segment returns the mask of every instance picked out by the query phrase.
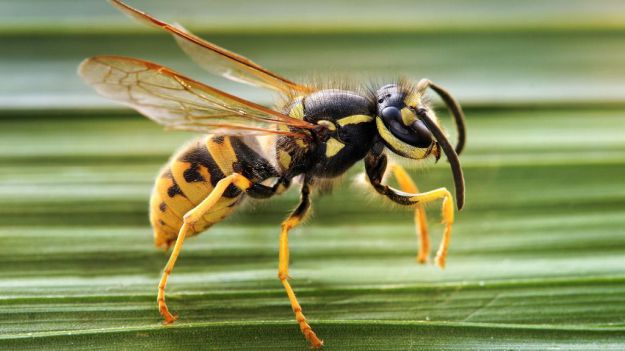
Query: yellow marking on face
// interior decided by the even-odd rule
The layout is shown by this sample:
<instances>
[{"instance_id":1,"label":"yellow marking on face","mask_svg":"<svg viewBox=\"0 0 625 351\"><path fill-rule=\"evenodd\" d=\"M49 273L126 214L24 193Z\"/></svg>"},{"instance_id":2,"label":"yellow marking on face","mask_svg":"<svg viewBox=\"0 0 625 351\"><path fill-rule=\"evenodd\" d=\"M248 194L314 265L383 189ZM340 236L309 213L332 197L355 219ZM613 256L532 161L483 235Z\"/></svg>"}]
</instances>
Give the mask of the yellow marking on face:
<instances>
[{"instance_id":1,"label":"yellow marking on face","mask_svg":"<svg viewBox=\"0 0 625 351\"><path fill-rule=\"evenodd\" d=\"M405 107L403 108L402 108L400 112L401 112L402 122L405 126L409 126L416 120L416 116L410 108L406 107Z\"/></svg>"},{"instance_id":2,"label":"yellow marking on face","mask_svg":"<svg viewBox=\"0 0 625 351\"><path fill-rule=\"evenodd\" d=\"M370 122L373 120L373 117L368 115L353 115L351 116L345 117L338 120L337 121L337 122L339 126L344 126L350 124L354 124Z\"/></svg>"},{"instance_id":3,"label":"yellow marking on face","mask_svg":"<svg viewBox=\"0 0 625 351\"><path fill-rule=\"evenodd\" d=\"M326 143L326 157L330 158L337 154L345 145L334 138L329 138L327 142Z\"/></svg>"},{"instance_id":4,"label":"yellow marking on face","mask_svg":"<svg viewBox=\"0 0 625 351\"><path fill-rule=\"evenodd\" d=\"M284 150L279 150L279 162L280 166L284 169L288 169L291 163L292 159L291 155L287 152Z\"/></svg>"},{"instance_id":5,"label":"yellow marking on face","mask_svg":"<svg viewBox=\"0 0 625 351\"><path fill-rule=\"evenodd\" d=\"M334 123L328 120L320 120L316 123L319 125L322 125L326 127L327 129L331 131L335 131L336 129L336 127Z\"/></svg>"},{"instance_id":6,"label":"yellow marking on face","mask_svg":"<svg viewBox=\"0 0 625 351\"><path fill-rule=\"evenodd\" d=\"M379 135L393 148L395 152L396 152L402 156L407 157L413 159L421 159L425 156L428 149L421 148L415 147L400 140L391 133L384 124L381 118L376 118L376 123Z\"/></svg>"}]
</instances>

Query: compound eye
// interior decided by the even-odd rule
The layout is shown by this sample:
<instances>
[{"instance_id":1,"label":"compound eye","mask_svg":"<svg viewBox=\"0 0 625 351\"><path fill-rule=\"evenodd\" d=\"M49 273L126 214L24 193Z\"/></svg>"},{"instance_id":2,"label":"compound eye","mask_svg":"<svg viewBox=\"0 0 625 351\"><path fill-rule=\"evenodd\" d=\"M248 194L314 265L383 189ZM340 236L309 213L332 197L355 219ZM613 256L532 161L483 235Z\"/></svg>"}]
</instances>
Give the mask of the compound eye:
<instances>
[{"instance_id":1,"label":"compound eye","mask_svg":"<svg viewBox=\"0 0 625 351\"><path fill-rule=\"evenodd\" d=\"M382 113L382 118L385 122L389 123L393 121L397 121L397 122L401 121L401 111L396 107L392 106L388 106L383 109L381 115Z\"/></svg>"},{"instance_id":2,"label":"compound eye","mask_svg":"<svg viewBox=\"0 0 625 351\"><path fill-rule=\"evenodd\" d=\"M416 120L411 126L412 133L415 137L416 141L412 145L419 147L429 147L432 143L434 139L431 132L421 120Z\"/></svg>"},{"instance_id":3,"label":"compound eye","mask_svg":"<svg viewBox=\"0 0 625 351\"><path fill-rule=\"evenodd\" d=\"M393 106L387 106L381 110L381 119L388 129L395 137L403 142L416 147L423 148L427 148L431 146L433 142L433 136L429 130L423 122L419 120L415 120L406 125L402 117L402 110Z\"/></svg>"}]
</instances>

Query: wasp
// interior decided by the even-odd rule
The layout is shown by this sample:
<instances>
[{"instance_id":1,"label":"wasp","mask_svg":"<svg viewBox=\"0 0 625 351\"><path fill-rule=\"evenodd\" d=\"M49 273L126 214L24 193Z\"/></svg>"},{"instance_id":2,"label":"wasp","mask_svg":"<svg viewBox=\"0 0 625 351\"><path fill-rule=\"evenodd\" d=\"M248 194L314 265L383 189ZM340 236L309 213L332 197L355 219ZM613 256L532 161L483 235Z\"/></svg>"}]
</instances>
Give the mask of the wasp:
<instances>
[{"instance_id":1,"label":"wasp","mask_svg":"<svg viewBox=\"0 0 625 351\"><path fill-rule=\"evenodd\" d=\"M101 95L129 106L168 129L193 131L207 134L184 147L171 158L155 181L150 201L150 218L156 245L167 250L174 245L158 286L157 304L166 324L176 320L165 302L166 285L186 238L199 234L230 215L245 197L265 199L284 192L294 182L300 183L300 203L282 223L279 238L278 277L285 290L302 333L315 349L324 344L310 326L289 282L289 231L300 224L311 210L311 191L326 181L339 177L360 160L364 160L365 178L375 191L396 204L413 208L419 243L418 262L428 261L430 247L427 223L423 204L442 199L442 220L445 227L435 262L444 268L455 212L452 194L445 187L421 193L402 166L387 161L387 153L414 160L437 159L444 153L450 165L454 179L456 207L462 209L464 202L464 178L458 156L465 145L465 116L458 102L442 87L426 79L416 83L402 82L385 85L378 89L344 90L296 83L268 70L246 58L200 38L182 27L161 21L118 0L111 0L112 5L141 22L168 32L194 61L210 72L234 81L278 92L286 102L275 108L268 108L206 85L158 64L134 58L117 56L98 56L86 59L79 67L79 75ZM426 97L427 89L432 89L444 102L453 116L458 134L456 146L451 145ZM383 183L386 172L395 177L401 189L397 189Z\"/></svg>"}]
</instances>

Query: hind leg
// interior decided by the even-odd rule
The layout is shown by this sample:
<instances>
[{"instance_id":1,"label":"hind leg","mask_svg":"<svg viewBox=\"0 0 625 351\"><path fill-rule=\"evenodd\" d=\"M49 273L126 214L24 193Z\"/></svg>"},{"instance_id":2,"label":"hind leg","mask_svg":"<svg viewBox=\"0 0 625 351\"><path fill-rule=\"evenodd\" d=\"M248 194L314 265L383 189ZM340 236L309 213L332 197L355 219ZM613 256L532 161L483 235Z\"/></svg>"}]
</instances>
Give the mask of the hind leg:
<instances>
[{"instance_id":1,"label":"hind leg","mask_svg":"<svg viewBox=\"0 0 625 351\"><path fill-rule=\"evenodd\" d=\"M289 230L300 224L305 217L310 208L309 187L305 180L302 186L301 195L301 200L298 206L286 220L282 222L279 244L279 267L278 276L285 289L291 304L292 309L295 314L296 321L298 322L300 329L313 348L319 348L323 345L323 341L318 338L306 320L301 307L288 280L289 257L288 238Z\"/></svg>"},{"instance_id":2,"label":"hind leg","mask_svg":"<svg viewBox=\"0 0 625 351\"><path fill-rule=\"evenodd\" d=\"M157 300L160 313L164 318L166 324L174 322L177 318L170 313L165 301L165 290L169 276L170 276L185 240L186 236L195 232L194 224L200 221L205 214L216 204L230 185L234 185L243 191L257 195L262 194L269 196L275 192L275 188L265 186L260 184L254 183L245 177L237 173L235 173L220 180L211 192L199 205L187 212L184 216L182 225L180 229L172 252L163 272L158 288L158 295Z\"/></svg>"}]
</instances>

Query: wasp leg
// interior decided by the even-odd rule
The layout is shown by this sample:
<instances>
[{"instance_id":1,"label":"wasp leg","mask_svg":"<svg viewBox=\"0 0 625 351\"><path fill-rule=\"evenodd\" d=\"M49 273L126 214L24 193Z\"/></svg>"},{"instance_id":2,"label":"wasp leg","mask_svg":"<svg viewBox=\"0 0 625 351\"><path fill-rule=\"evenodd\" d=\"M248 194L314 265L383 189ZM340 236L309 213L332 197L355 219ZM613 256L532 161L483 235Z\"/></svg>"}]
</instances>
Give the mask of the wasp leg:
<instances>
[{"instance_id":1,"label":"wasp leg","mask_svg":"<svg viewBox=\"0 0 625 351\"><path fill-rule=\"evenodd\" d=\"M442 221L445 226L444 233L435 258L435 262L439 267L444 268L451 235L452 226L454 222L454 215L453 198L450 192L445 188L441 188L422 193L409 193L403 192L381 183L383 175L387 167L387 157L383 154L377 154L369 153L365 159L365 164L366 172L370 182L376 191L398 204L408 206L416 206L437 200L442 199Z\"/></svg>"},{"instance_id":2,"label":"wasp leg","mask_svg":"<svg viewBox=\"0 0 625 351\"><path fill-rule=\"evenodd\" d=\"M301 331L305 337L311 344L313 348L319 348L323 345L323 341L318 338L306 320L301 307L289 282L288 281L289 257L288 238L289 230L301 223L310 208L310 201L309 196L310 190L306 180L302 186L300 203L287 219L282 222L279 243L279 263L278 276L285 289L291 304L292 309Z\"/></svg>"},{"instance_id":3,"label":"wasp leg","mask_svg":"<svg viewBox=\"0 0 625 351\"><path fill-rule=\"evenodd\" d=\"M428 261L430 249L429 233L428 229L426 212L424 207L421 203L415 204L414 218L417 235L419 242L419 251L417 257L417 261L420 263L425 263ZM402 166L393 163L390 167L402 191L409 193L419 193L417 186Z\"/></svg>"},{"instance_id":4,"label":"wasp leg","mask_svg":"<svg viewBox=\"0 0 625 351\"><path fill-rule=\"evenodd\" d=\"M216 204L226 190L231 184L244 191L248 190L253 186L259 186L258 184L254 184L244 176L235 173L220 180L208 196L198 205L186 213L172 252L163 272L158 288L158 295L157 300L160 313L164 318L166 324L172 323L178 318L170 313L165 301L165 290L169 276L170 276L183 245L184 240L187 235L194 232L194 224L198 222L204 215L208 211Z\"/></svg>"}]
</instances>

